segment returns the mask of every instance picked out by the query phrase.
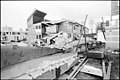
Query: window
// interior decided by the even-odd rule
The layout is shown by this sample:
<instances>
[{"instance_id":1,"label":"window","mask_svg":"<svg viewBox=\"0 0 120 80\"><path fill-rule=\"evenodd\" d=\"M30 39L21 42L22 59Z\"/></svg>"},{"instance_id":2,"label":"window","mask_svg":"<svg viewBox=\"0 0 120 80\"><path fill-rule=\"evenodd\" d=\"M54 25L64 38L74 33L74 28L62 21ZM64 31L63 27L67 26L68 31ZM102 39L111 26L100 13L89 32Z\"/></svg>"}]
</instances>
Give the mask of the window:
<instances>
[{"instance_id":1,"label":"window","mask_svg":"<svg viewBox=\"0 0 120 80\"><path fill-rule=\"evenodd\" d=\"M36 35L36 39L41 39L41 35Z\"/></svg>"},{"instance_id":2,"label":"window","mask_svg":"<svg viewBox=\"0 0 120 80\"><path fill-rule=\"evenodd\" d=\"M41 29L41 26L39 24L39 29Z\"/></svg>"},{"instance_id":3,"label":"window","mask_svg":"<svg viewBox=\"0 0 120 80\"><path fill-rule=\"evenodd\" d=\"M5 33L8 35L8 32Z\"/></svg>"},{"instance_id":4,"label":"window","mask_svg":"<svg viewBox=\"0 0 120 80\"><path fill-rule=\"evenodd\" d=\"M41 39L41 35L39 35L39 39Z\"/></svg>"},{"instance_id":5,"label":"window","mask_svg":"<svg viewBox=\"0 0 120 80\"><path fill-rule=\"evenodd\" d=\"M5 37L5 32L3 34Z\"/></svg>"},{"instance_id":6,"label":"window","mask_svg":"<svg viewBox=\"0 0 120 80\"><path fill-rule=\"evenodd\" d=\"M15 32L12 32L12 35L15 35Z\"/></svg>"},{"instance_id":7,"label":"window","mask_svg":"<svg viewBox=\"0 0 120 80\"><path fill-rule=\"evenodd\" d=\"M36 39L38 39L38 35L36 35Z\"/></svg>"},{"instance_id":8,"label":"window","mask_svg":"<svg viewBox=\"0 0 120 80\"><path fill-rule=\"evenodd\" d=\"M20 35L20 32L16 33L19 35Z\"/></svg>"},{"instance_id":9,"label":"window","mask_svg":"<svg viewBox=\"0 0 120 80\"><path fill-rule=\"evenodd\" d=\"M36 29L38 29L38 26L36 26Z\"/></svg>"}]
</instances>

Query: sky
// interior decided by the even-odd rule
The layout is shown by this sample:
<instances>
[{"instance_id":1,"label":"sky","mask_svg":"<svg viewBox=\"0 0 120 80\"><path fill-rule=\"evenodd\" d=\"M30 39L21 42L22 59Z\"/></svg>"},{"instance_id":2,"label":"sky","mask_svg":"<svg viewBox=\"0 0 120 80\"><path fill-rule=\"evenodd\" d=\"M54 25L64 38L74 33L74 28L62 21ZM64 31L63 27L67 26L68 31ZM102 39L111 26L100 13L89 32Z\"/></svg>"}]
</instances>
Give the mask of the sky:
<instances>
[{"instance_id":1,"label":"sky","mask_svg":"<svg viewBox=\"0 0 120 80\"><path fill-rule=\"evenodd\" d=\"M86 14L88 15L87 20L88 21L92 20L96 20L98 18L105 16L110 16L111 14L111 1L1 1L1 27L5 26L6 25L15 29L23 28L23 29L27 28L27 20L32 13L33 13L34 9L37 9L43 12L47 13L47 16L46 14L45 19L54 20L66 19L73 20L78 22L80 21L84 21Z\"/></svg>"}]
</instances>

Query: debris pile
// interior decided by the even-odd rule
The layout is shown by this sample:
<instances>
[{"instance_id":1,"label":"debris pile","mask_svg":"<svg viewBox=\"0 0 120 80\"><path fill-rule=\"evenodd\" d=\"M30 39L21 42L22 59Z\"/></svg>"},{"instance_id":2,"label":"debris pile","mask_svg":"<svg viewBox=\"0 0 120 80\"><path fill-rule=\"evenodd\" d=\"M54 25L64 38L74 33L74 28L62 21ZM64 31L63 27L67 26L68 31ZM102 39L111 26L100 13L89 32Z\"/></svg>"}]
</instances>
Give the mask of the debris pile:
<instances>
[{"instance_id":1,"label":"debris pile","mask_svg":"<svg viewBox=\"0 0 120 80\"><path fill-rule=\"evenodd\" d=\"M53 48L63 49L64 46L69 43L73 41L69 38L68 39L68 34L64 32L62 32L62 31L58 33L47 39L49 40L48 44L49 43L48 47Z\"/></svg>"}]
</instances>

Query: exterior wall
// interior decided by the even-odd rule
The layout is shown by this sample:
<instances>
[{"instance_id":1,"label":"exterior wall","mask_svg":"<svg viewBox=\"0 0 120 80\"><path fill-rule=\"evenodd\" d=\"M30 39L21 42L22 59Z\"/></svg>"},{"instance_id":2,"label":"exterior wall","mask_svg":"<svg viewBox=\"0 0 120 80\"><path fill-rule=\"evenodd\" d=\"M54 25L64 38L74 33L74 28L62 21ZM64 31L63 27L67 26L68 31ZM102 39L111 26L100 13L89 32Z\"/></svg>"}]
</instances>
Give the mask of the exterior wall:
<instances>
[{"instance_id":1,"label":"exterior wall","mask_svg":"<svg viewBox=\"0 0 120 80\"><path fill-rule=\"evenodd\" d=\"M105 34L106 36L106 48L109 49L113 49L111 50L118 49L119 49L119 28L110 28L112 29L107 29Z\"/></svg>"},{"instance_id":2,"label":"exterior wall","mask_svg":"<svg viewBox=\"0 0 120 80\"><path fill-rule=\"evenodd\" d=\"M33 24L32 26L28 28L28 42L34 42L41 39L39 38L41 37L37 38L37 36L41 35L41 31L42 33L41 29L36 29L36 26L41 26L41 24Z\"/></svg>"},{"instance_id":3,"label":"exterior wall","mask_svg":"<svg viewBox=\"0 0 120 80\"><path fill-rule=\"evenodd\" d=\"M57 33L57 28L58 26L57 25L53 25L53 26L46 27L46 33Z\"/></svg>"},{"instance_id":4,"label":"exterior wall","mask_svg":"<svg viewBox=\"0 0 120 80\"><path fill-rule=\"evenodd\" d=\"M111 4L111 11L112 21L110 21L110 23L108 27L104 27L106 28L105 37L106 35L106 48L109 49L116 50L114 49L119 49L119 2L117 1L112 1Z\"/></svg>"},{"instance_id":5,"label":"exterior wall","mask_svg":"<svg viewBox=\"0 0 120 80\"><path fill-rule=\"evenodd\" d=\"M111 13L112 21L115 23L115 27L119 27L119 1L112 1L111 4Z\"/></svg>"},{"instance_id":6,"label":"exterior wall","mask_svg":"<svg viewBox=\"0 0 120 80\"><path fill-rule=\"evenodd\" d=\"M1 31L12 31L13 29L14 28L10 27L5 26L4 28L3 26Z\"/></svg>"},{"instance_id":7,"label":"exterior wall","mask_svg":"<svg viewBox=\"0 0 120 80\"><path fill-rule=\"evenodd\" d=\"M32 26L33 22L33 16L32 16L28 19L27 24L28 28L30 28Z\"/></svg>"},{"instance_id":8,"label":"exterior wall","mask_svg":"<svg viewBox=\"0 0 120 80\"><path fill-rule=\"evenodd\" d=\"M119 2L117 1L112 1L111 4L111 14L112 16L117 15L119 15Z\"/></svg>"},{"instance_id":9,"label":"exterior wall","mask_svg":"<svg viewBox=\"0 0 120 80\"><path fill-rule=\"evenodd\" d=\"M68 22L64 22L62 23L58 26L58 30L60 30L57 32L63 31L64 32L68 33L68 34L72 39L73 41L73 24L72 24Z\"/></svg>"}]
</instances>

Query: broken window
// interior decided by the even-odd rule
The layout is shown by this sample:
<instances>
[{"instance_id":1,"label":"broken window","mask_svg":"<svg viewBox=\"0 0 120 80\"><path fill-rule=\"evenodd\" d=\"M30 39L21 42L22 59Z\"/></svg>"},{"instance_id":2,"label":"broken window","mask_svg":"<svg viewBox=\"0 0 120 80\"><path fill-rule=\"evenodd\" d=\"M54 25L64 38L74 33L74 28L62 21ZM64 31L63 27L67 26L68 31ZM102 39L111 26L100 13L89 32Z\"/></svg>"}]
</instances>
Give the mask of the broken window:
<instances>
[{"instance_id":1,"label":"broken window","mask_svg":"<svg viewBox=\"0 0 120 80\"><path fill-rule=\"evenodd\" d=\"M41 39L41 35L39 35L39 39Z\"/></svg>"}]
</instances>

